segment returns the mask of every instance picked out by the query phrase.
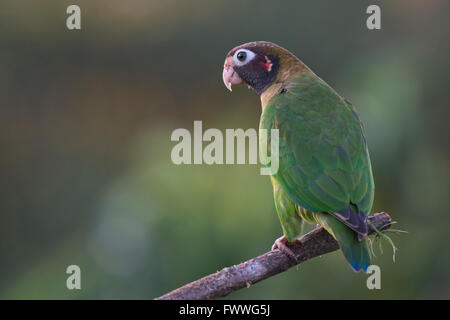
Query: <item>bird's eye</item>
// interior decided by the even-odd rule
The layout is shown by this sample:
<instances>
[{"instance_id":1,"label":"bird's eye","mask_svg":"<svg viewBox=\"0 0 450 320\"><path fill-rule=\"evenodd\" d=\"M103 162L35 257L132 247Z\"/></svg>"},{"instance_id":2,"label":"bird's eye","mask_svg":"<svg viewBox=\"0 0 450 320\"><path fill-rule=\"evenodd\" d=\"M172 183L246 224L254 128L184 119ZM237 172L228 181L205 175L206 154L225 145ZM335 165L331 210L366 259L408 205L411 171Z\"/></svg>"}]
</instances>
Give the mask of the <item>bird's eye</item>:
<instances>
[{"instance_id":1,"label":"bird's eye","mask_svg":"<svg viewBox=\"0 0 450 320\"><path fill-rule=\"evenodd\" d=\"M242 62L245 61L245 60L247 56L247 55L244 51L240 51L239 53L238 51L237 58L238 60Z\"/></svg>"},{"instance_id":2,"label":"bird's eye","mask_svg":"<svg viewBox=\"0 0 450 320\"><path fill-rule=\"evenodd\" d=\"M247 49L241 49L235 53L233 59L234 57L234 61L237 66L242 66L246 64L254 58L255 54L255 53Z\"/></svg>"}]
</instances>

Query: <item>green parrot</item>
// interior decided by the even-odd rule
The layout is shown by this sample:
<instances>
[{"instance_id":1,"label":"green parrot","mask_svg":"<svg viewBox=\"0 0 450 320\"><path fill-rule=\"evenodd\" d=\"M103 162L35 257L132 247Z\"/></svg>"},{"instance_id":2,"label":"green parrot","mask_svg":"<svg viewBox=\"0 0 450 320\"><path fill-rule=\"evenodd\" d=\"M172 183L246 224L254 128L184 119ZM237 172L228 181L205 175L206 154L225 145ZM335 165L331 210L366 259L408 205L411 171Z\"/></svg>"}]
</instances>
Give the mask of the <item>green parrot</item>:
<instances>
[{"instance_id":1,"label":"green parrot","mask_svg":"<svg viewBox=\"0 0 450 320\"><path fill-rule=\"evenodd\" d=\"M231 50L226 57L223 73L223 80L227 88L231 91L231 85L245 84L254 89L261 99L262 113L260 120L260 129L278 129L279 139L279 169L270 176L273 187L275 205L284 235L275 241L274 247L295 258L295 254L285 245L295 241L301 236L302 221L319 224L333 236L339 244L344 256L355 272L366 271L371 262L367 241L368 228L367 217L370 213L374 197L374 182L368 149L361 122L352 104L343 98L332 88L315 74L301 61L288 50L269 42L258 41L241 45ZM270 151L270 136L262 138L260 133L260 150L269 150L266 154L262 153L263 160L268 161L267 155Z\"/></svg>"}]
</instances>

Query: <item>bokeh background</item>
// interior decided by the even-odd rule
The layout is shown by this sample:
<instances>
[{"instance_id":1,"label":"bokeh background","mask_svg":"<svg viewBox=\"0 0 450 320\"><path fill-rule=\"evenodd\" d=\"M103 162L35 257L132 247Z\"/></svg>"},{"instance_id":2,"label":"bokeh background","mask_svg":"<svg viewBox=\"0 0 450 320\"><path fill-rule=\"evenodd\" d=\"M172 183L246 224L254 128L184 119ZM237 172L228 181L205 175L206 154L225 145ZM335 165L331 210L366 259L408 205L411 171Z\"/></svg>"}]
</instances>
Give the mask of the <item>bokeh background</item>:
<instances>
[{"instance_id":1,"label":"bokeh background","mask_svg":"<svg viewBox=\"0 0 450 320\"><path fill-rule=\"evenodd\" d=\"M147 1L141 0L31 1L1 0L0 11L0 298L7 299L150 299L200 277L266 252L282 232L274 208L270 179L259 174L260 165L174 165L170 159L172 130L179 128L193 129L193 120L203 120L203 128L258 128L260 105L257 95L243 87L228 93L220 78L225 54L235 45L254 40L269 40L289 49L356 106L364 123L372 159L376 188L374 211L387 211L408 235L391 235L399 250L394 264L390 246L384 242L382 255L377 243L375 263L381 267L382 290L367 290L366 275L353 273L339 252L317 258L263 282L231 294L226 298L273 299L390 299L450 299L450 260L448 230L450 223L449 73L450 25L448 0L372 1ZM366 28L366 7L372 3L382 6L382 30L371 31ZM66 6L75 3L82 9L82 31L69 31L66 27ZM65 268L73 263L82 267L82 290L67 290Z\"/></svg>"}]
</instances>

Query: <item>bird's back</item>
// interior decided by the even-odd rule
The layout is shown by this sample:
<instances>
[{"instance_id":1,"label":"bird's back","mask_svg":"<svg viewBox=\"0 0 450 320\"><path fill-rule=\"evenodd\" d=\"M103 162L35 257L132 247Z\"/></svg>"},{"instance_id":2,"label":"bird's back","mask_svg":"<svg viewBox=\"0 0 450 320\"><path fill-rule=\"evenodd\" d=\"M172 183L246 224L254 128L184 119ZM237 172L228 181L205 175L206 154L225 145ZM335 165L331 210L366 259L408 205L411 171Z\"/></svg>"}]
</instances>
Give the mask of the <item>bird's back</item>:
<instances>
[{"instance_id":1,"label":"bird's back","mask_svg":"<svg viewBox=\"0 0 450 320\"><path fill-rule=\"evenodd\" d=\"M369 214L373 202L374 186L370 161L367 147L361 123L353 107L338 95L335 91L319 78L313 74L306 73L284 84L279 93L273 96L263 108L260 124L261 129L279 129L279 170L274 177L296 204L312 211L336 212L346 209L350 204L354 204L365 215ZM266 147L268 141L260 141L262 149Z\"/></svg>"}]
</instances>

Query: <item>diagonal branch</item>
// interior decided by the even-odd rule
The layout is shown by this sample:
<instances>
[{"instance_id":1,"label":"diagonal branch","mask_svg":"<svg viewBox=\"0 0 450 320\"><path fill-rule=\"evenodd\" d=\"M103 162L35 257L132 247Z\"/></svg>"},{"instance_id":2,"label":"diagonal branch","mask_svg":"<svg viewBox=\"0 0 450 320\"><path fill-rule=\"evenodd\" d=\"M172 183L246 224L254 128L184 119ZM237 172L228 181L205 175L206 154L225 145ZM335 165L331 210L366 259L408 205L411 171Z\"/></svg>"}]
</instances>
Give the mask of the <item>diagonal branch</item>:
<instances>
[{"instance_id":1,"label":"diagonal branch","mask_svg":"<svg viewBox=\"0 0 450 320\"><path fill-rule=\"evenodd\" d=\"M274 250L247 261L240 264L225 268L220 271L197 280L155 299L157 300L181 300L186 299L193 300L212 299L225 296L230 293L253 284L287 270L292 267L313 258L339 249L339 246L335 239L326 231L322 228L316 228L299 239L302 244L293 244L288 246L298 257L297 262L278 250ZM369 220L379 231L389 228L391 219L387 213L381 212L369 216ZM375 233L373 229L369 228L369 233Z\"/></svg>"}]
</instances>

